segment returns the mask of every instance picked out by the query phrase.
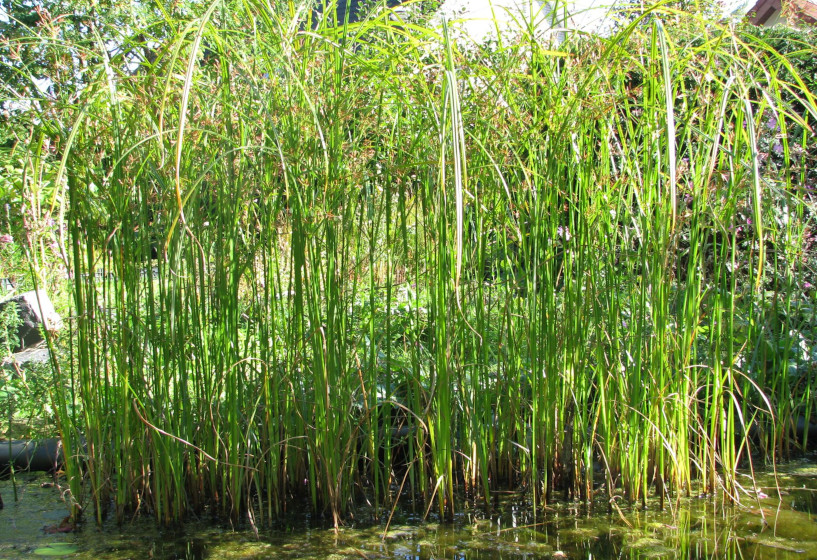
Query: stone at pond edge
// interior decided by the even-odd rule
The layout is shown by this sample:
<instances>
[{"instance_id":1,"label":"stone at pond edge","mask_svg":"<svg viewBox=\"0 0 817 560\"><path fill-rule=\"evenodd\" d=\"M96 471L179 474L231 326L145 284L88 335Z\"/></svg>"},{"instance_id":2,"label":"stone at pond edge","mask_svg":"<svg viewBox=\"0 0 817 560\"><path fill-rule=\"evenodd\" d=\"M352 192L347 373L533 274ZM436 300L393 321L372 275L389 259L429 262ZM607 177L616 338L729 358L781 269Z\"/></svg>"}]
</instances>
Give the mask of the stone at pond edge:
<instances>
[{"instance_id":1,"label":"stone at pond edge","mask_svg":"<svg viewBox=\"0 0 817 560\"><path fill-rule=\"evenodd\" d=\"M27 348L27 349L14 353L3 359L3 366L15 370L20 367L30 367L37 364L47 364L51 358L47 348Z\"/></svg>"},{"instance_id":2,"label":"stone at pond edge","mask_svg":"<svg viewBox=\"0 0 817 560\"><path fill-rule=\"evenodd\" d=\"M21 322L17 330L18 345L12 348L12 352L18 352L23 349L34 345L43 340L40 327L44 326L48 331L56 331L62 327L62 321L44 290L26 292L0 303L0 314L10 303L17 303L17 312Z\"/></svg>"},{"instance_id":3,"label":"stone at pond edge","mask_svg":"<svg viewBox=\"0 0 817 560\"><path fill-rule=\"evenodd\" d=\"M76 525L69 515L68 517L65 518L58 524L43 527L43 532L47 534L68 533L76 531Z\"/></svg>"}]
</instances>

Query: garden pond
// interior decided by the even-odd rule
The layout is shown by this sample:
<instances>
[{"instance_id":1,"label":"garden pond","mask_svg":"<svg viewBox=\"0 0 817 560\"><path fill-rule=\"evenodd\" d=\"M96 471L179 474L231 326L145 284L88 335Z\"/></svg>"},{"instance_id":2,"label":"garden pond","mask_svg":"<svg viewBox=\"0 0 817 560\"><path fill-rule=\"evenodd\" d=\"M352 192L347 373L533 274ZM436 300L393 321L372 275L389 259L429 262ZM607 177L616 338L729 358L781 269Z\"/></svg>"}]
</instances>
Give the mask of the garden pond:
<instances>
[{"instance_id":1,"label":"garden pond","mask_svg":"<svg viewBox=\"0 0 817 560\"><path fill-rule=\"evenodd\" d=\"M421 511L398 510L385 532L388 512L381 512L381 522L375 522L372 510L360 509L337 534L328 521L304 512L290 512L287 522L254 533L250 527L236 528L207 521L190 522L181 529L159 529L152 518L142 517L121 526L110 520L100 527L88 521L76 533L50 534L45 528L58 526L67 512L59 490L47 475L24 474L16 476L17 501L11 480L0 480L0 492L6 503L0 514L0 560L52 556L81 559L115 559L138 558L199 560L204 558L379 559L528 560L552 558L602 559L608 558L781 559L817 560L817 456L779 467L776 487L773 474L758 476L754 493L744 497L742 506L724 508L705 498L684 499L680 504L666 504L662 511L655 502L644 508L621 507L611 513L606 503L589 505L559 502L535 518L520 495L504 495L490 513L475 507L463 508L452 523L439 523L432 515L423 523ZM751 489L751 478L744 478L746 490Z\"/></svg>"}]
</instances>

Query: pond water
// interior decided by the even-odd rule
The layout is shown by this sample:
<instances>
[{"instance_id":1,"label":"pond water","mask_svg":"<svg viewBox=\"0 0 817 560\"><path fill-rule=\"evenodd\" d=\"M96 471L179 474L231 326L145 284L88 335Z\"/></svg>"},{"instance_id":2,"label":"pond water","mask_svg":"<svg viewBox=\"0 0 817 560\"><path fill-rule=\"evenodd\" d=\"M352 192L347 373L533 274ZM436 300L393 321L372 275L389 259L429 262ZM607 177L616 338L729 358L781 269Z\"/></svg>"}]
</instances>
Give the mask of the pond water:
<instances>
[{"instance_id":1,"label":"pond water","mask_svg":"<svg viewBox=\"0 0 817 560\"><path fill-rule=\"evenodd\" d=\"M46 555L80 559L115 559L138 558L199 560L204 558L365 559L438 560L528 560L553 558L592 559L688 558L699 559L817 559L817 465L814 458L780 466L778 477L779 497L771 474L758 477L758 493L744 499L744 506L723 508L711 499L690 499L658 509L658 503L649 503L646 509L624 507L610 514L605 503L591 505L564 503L556 504L535 518L519 496L507 495L490 513L473 508L461 510L452 524L439 523L431 516L423 523L421 513L397 512L384 539L385 519L377 523L371 511L361 510L337 534L326 522L307 513L293 513L287 522L255 534L248 527L235 529L210 522L192 522L177 530L160 529L147 517L120 526L110 521L101 528L86 522L78 533L47 534L43 527L58 525L67 513L58 488L50 484L48 475L17 476L18 498L15 502L11 480L0 481L0 491L6 506L0 513L0 559L34 558Z\"/></svg>"}]
</instances>

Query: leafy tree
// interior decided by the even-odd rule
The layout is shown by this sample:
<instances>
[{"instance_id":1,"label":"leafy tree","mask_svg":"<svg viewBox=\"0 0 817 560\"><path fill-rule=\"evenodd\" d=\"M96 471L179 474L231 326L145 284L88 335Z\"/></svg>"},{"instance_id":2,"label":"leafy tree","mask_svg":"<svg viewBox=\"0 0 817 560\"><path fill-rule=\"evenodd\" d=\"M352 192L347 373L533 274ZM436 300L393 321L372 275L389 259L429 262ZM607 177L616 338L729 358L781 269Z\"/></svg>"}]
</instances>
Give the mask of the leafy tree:
<instances>
[{"instance_id":1,"label":"leafy tree","mask_svg":"<svg viewBox=\"0 0 817 560\"><path fill-rule=\"evenodd\" d=\"M117 0L101 4L91 0L0 0L0 171L0 232L4 237L0 276L11 276L19 281L28 268L19 256L25 253L31 255L39 269L46 269L49 261L66 258L61 229L62 202L56 172L66 140L79 111L79 96L105 68L104 61L115 71L134 72L146 58L144 47L147 42L142 30L151 16L156 20L162 18L160 10Z\"/></svg>"}]
</instances>

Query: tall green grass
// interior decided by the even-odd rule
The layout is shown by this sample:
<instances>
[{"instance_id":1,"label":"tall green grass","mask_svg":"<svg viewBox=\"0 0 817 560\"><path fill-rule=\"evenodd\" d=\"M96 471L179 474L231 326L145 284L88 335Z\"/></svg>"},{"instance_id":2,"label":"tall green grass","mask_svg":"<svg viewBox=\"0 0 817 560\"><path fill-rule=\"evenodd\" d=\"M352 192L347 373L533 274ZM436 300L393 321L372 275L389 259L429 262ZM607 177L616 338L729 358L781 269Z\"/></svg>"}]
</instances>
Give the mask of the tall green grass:
<instances>
[{"instance_id":1,"label":"tall green grass","mask_svg":"<svg viewBox=\"0 0 817 560\"><path fill-rule=\"evenodd\" d=\"M462 490L486 502L495 489L527 489L538 507L559 496L644 502L652 492L664 498L721 491L738 499L737 467L751 457L771 460L799 445L791 426L815 406L808 373L792 374L804 234L813 218L802 175L789 172L793 155L813 141L814 97L798 83L775 78L787 63L750 34L657 7L610 38L576 38L558 46L527 39L489 50L450 41L447 32L381 15L359 24L330 26L293 2L280 6L248 0L235 4L214 3L199 19L163 22L174 31L136 73L98 52L98 78L82 91L63 157L68 196L74 305L68 392L58 392L61 431L70 451L73 499L102 518L111 503L120 518L145 511L168 523L205 509L260 524L283 515L304 498L338 522L367 498L386 516L399 496L414 497L421 510L453 516ZM808 112L796 115L780 94L797 94ZM775 133L784 156L758 150ZM784 132L763 128L772 116Z\"/></svg>"}]
</instances>

